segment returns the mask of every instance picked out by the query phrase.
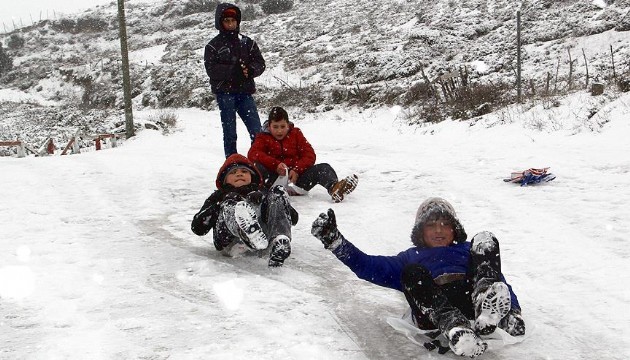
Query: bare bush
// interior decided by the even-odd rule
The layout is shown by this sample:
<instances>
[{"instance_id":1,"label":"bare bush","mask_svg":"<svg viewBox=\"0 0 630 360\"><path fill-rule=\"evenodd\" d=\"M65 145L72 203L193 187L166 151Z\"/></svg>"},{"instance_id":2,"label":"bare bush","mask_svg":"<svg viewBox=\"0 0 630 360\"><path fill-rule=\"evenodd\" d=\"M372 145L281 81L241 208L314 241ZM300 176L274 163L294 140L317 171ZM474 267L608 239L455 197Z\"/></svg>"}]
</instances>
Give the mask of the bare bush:
<instances>
[{"instance_id":1,"label":"bare bush","mask_svg":"<svg viewBox=\"0 0 630 360\"><path fill-rule=\"evenodd\" d=\"M263 11L267 14L277 14L281 13L286 12L292 9L293 5L293 0L265 0L260 4Z\"/></svg>"}]
</instances>

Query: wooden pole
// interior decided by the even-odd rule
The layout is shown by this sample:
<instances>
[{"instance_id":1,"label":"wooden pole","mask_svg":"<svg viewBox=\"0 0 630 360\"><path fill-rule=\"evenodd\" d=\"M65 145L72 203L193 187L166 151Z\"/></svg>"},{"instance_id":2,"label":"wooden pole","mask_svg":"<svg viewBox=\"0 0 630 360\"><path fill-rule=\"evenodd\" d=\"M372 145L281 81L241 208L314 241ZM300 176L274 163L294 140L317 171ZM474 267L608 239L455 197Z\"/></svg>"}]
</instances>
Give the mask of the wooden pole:
<instances>
[{"instance_id":1,"label":"wooden pole","mask_svg":"<svg viewBox=\"0 0 630 360\"><path fill-rule=\"evenodd\" d=\"M582 49L582 51L585 63L586 73L586 87L588 90L589 80L589 75L587 59L585 53L584 49Z\"/></svg>"},{"instance_id":2,"label":"wooden pole","mask_svg":"<svg viewBox=\"0 0 630 360\"><path fill-rule=\"evenodd\" d=\"M125 16L124 7L124 0L118 0L118 11L119 33L121 49L123 80L124 99L126 132L126 137L129 138L135 135L134 130L131 96L131 89L129 67L127 37Z\"/></svg>"}]
</instances>

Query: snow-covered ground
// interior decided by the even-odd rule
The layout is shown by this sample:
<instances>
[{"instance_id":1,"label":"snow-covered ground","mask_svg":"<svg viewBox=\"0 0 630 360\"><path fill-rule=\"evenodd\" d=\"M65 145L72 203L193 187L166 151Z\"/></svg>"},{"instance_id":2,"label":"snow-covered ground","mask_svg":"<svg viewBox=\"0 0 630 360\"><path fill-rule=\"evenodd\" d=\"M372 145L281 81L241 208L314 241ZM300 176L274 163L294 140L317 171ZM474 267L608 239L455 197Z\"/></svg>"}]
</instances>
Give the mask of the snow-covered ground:
<instances>
[{"instance_id":1,"label":"snow-covered ground","mask_svg":"<svg viewBox=\"0 0 630 360\"><path fill-rule=\"evenodd\" d=\"M251 256L234 259L222 257L213 249L211 235L199 238L189 230L191 218L214 188L215 174L223 160L222 137L218 113L178 109L178 129L168 137L147 129L117 148L67 156L0 158L0 359L456 359L452 353L442 356L413 344L385 323L386 316L400 316L407 309L403 294L359 280L309 233L312 221L330 206L335 210L341 232L364 251L374 254L395 254L411 246L409 235L417 206L428 196L442 196L453 203L470 237L480 230L492 230L501 241L504 272L518 295L525 317L536 328L530 338L519 344L489 351L482 359L627 359L630 355L630 296L629 251L630 156L630 94L624 95L590 118L581 115L595 98L579 95L561 100L560 106L507 110L475 123L450 121L418 129L402 125L400 108L302 115L290 110L290 114L317 150L318 162L329 162L342 177L355 172L361 178L357 190L341 203L333 204L323 188L315 188L306 196L291 198L301 217L293 233L293 253L281 269L268 269L266 260ZM540 186L521 187L501 181L513 171L548 166L558 179ZM239 150L244 154L248 148L244 127L239 122ZM137 111L136 117L151 115Z\"/></svg>"}]
</instances>

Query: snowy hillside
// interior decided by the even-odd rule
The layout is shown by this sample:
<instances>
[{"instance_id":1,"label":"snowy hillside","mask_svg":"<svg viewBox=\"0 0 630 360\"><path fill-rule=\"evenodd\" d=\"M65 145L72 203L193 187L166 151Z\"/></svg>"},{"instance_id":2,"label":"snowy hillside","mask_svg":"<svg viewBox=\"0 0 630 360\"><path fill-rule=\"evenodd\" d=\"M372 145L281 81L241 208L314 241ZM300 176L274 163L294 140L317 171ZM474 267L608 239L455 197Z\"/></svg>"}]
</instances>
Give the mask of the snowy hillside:
<instances>
[{"instance_id":1,"label":"snowy hillside","mask_svg":"<svg viewBox=\"0 0 630 360\"><path fill-rule=\"evenodd\" d=\"M524 95L535 102L548 92L556 96L575 90L587 90L586 82L600 81L606 85L606 94L619 92L618 82L630 86L630 1L581 0L563 1L536 0L517 2L502 0L376 1L337 0L330 2L298 0L291 10L281 14L265 15L257 1L236 2L245 10L241 31L258 41L269 68L258 81L257 100L263 112L273 105L298 106L309 112L325 112L333 109L362 108L397 105L404 106L411 122L434 121L435 112L456 118L474 118L476 106L483 105L499 109L515 100L516 11L522 11L523 65ZM122 97L119 45L116 15L116 2L74 15L43 22L3 35L0 39L13 59L14 69L0 77L0 137L7 138L18 136L37 144L50 135L63 141L78 128L111 130L121 126ZM215 108L215 103L209 90L202 60L203 46L215 34L213 1L130 1L126 10L128 27L134 110L169 107ZM485 92L472 93L470 99L450 109L447 105L437 105L425 79L434 80L445 71L466 68L469 84L485 86Z\"/></svg>"},{"instance_id":2,"label":"snowy hillside","mask_svg":"<svg viewBox=\"0 0 630 360\"><path fill-rule=\"evenodd\" d=\"M293 232L293 253L281 269L268 269L266 260L253 257L226 259L213 250L211 235L199 238L190 232L190 219L213 189L215 174L223 159L219 117L217 111L178 110L178 129L168 136L147 129L119 148L61 157L0 158L0 220L0 359L456 359L452 354L429 353L389 327L385 317L402 315L407 306L402 294L360 281L310 234L311 221L331 206L336 212L341 233L368 253L392 255L411 246L409 236L417 206L428 196L442 196L453 203L468 234L490 229L500 238L504 272L516 292L533 334L521 344L490 350L481 359L627 359L630 355L629 308L630 302L628 260L630 162L626 154L630 153L630 96L625 94L599 112L606 115L597 131L591 131L572 113L578 104L589 101L587 96L566 97L560 106L550 109L540 107L489 117L474 124L449 121L413 130L400 122L400 107L361 111L332 111L322 114L290 113L317 150L319 162L331 163L341 176L356 172L360 179L358 189L343 202L335 205L324 190L316 187L306 196L291 198L301 217ZM501 181L512 171L549 165L557 180L540 186L521 187ZM541 132L535 121L545 118L556 120L564 129ZM244 153L249 145L242 135L238 149Z\"/></svg>"}]
</instances>

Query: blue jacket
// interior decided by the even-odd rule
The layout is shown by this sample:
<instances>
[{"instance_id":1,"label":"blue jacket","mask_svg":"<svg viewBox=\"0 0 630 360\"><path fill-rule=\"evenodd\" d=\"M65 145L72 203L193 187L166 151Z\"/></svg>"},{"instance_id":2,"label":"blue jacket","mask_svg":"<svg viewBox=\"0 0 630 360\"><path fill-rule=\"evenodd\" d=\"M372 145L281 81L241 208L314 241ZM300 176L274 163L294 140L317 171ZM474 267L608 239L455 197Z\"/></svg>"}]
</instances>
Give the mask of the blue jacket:
<instances>
[{"instance_id":1,"label":"blue jacket","mask_svg":"<svg viewBox=\"0 0 630 360\"><path fill-rule=\"evenodd\" d=\"M402 291L401 277L404 267L408 264L421 264L432 273L433 280L444 274L467 274L469 263L469 254L471 243L467 241L446 247L426 248L413 247L394 256L378 256L368 255L360 250L344 237L341 244L333 251L334 255L353 271L359 278L384 287ZM520 309L517 298L510 285L506 283L511 293L512 308ZM504 274L501 274L501 280L505 282Z\"/></svg>"}]
</instances>

